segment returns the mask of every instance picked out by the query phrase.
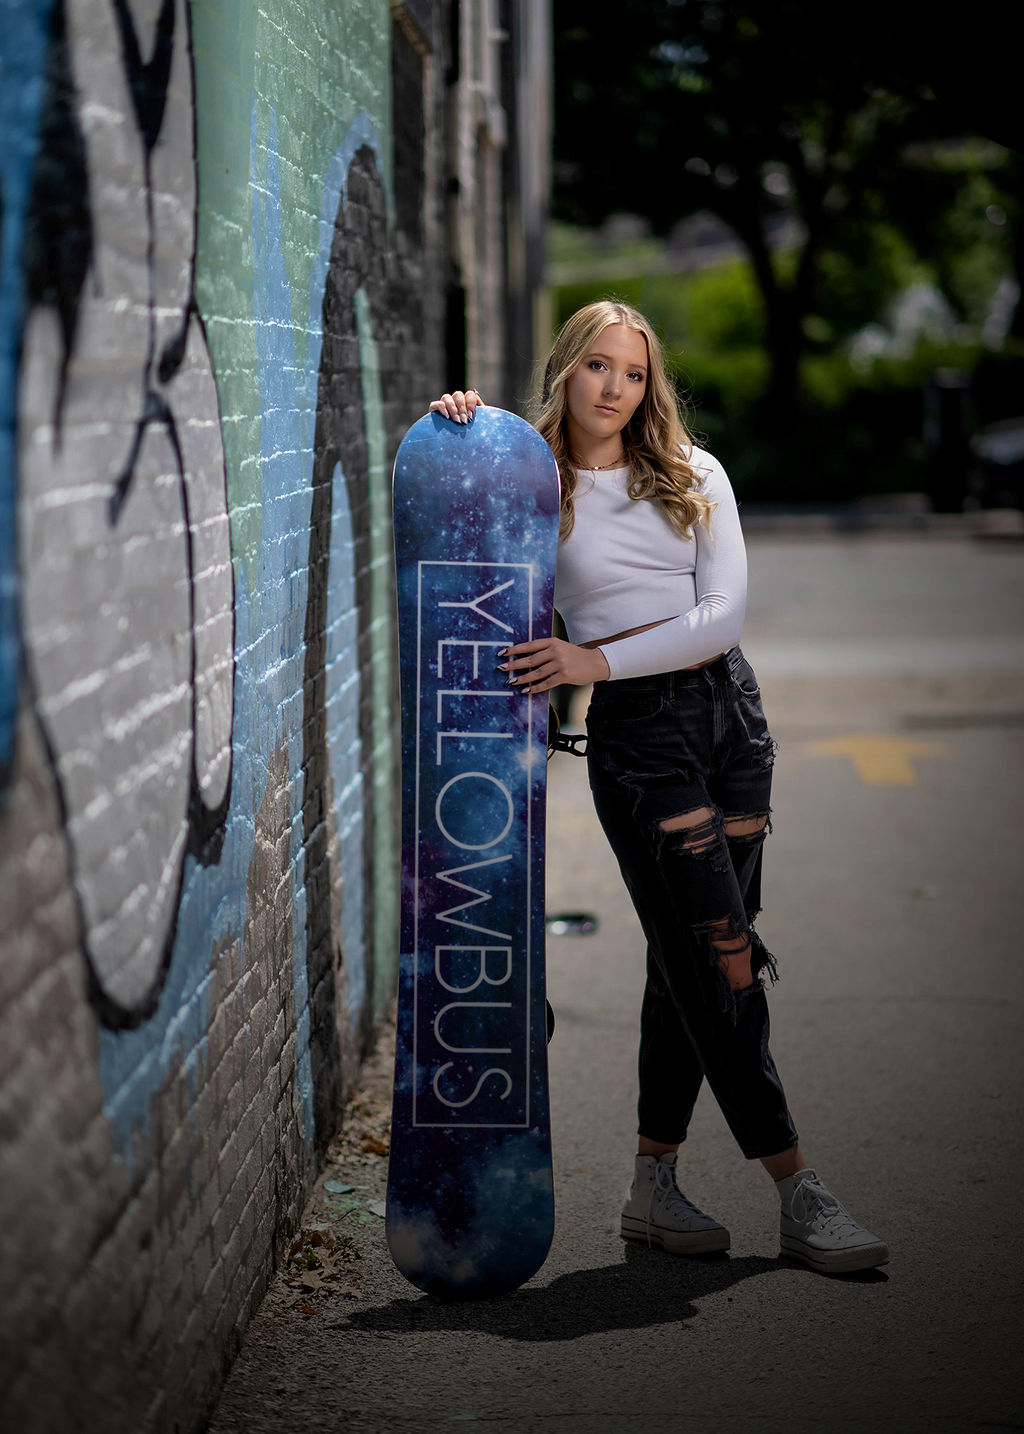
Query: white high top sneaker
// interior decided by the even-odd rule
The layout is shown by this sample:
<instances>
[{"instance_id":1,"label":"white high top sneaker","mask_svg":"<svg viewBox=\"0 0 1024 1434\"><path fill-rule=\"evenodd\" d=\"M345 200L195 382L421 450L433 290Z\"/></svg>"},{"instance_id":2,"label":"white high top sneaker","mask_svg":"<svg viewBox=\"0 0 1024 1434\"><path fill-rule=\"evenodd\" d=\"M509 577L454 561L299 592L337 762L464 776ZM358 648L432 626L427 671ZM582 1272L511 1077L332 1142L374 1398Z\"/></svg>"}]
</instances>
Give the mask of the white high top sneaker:
<instances>
[{"instance_id":1,"label":"white high top sneaker","mask_svg":"<svg viewBox=\"0 0 1024 1434\"><path fill-rule=\"evenodd\" d=\"M645 1243L679 1255L702 1254L727 1250L731 1243L727 1230L688 1201L675 1184L677 1153L673 1152L659 1157L636 1155L634 1177L622 1212L620 1230L623 1239Z\"/></svg>"},{"instance_id":2,"label":"white high top sneaker","mask_svg":"<svg viewBox=\"0 0 1024 1434\"><path fill-rule=\"evenodd\" d=\"M886 1243L859 1225L810 1168L776 1183L782 1203L780 1235L781 1252L822 1273L844 1273L873 1268L888 1261L889 1253Z\"/></svg>"}]
</instances>

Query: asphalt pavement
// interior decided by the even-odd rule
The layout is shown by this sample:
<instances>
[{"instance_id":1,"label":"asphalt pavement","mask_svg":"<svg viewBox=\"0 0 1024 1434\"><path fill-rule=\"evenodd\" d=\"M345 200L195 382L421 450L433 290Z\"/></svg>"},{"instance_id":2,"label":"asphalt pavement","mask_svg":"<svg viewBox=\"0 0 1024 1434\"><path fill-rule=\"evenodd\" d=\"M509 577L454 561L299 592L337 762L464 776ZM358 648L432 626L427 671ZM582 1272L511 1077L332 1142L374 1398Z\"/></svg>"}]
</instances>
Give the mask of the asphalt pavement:
<instances>
[{"instance_id":1,"label":"asphalt pavement","mask_svg":"<svg viewBox=\"0 0 1024 1434\"><path fill-rule=\"evenodd\" d=\"M502 1300L450 1306L419 1294L389 1264L381 1222L389 1074L386 1037L306 1214L305 1233L252 1323L209 1432L460 1430L473 1425L574 1434L650 1430L920 1434L1024 1428L1021 1346L1022 969L1016 937L1024 802L1024 542L991 541L951 525L930 531L754 531L751 536L751 602L744 648L758 673L779 752L760 932L777 957L782 978L771 994L772 1044L805 1149L820 1174L860 1220L889 1242L892 1259L882 1270L828 1279L778 1257L778 1200L760 1165L742 1160L713 1101L702 1094L679 1164L682 1188L732 1231L730 1254L689 1261L621 1242L616 1222L634 1151L635 1053L644 943L590 806L584 763L562 755L549 768L548 911L596 915L594 934L548 938L548 992L559 1021L550 1052L557 1228L548 1262L525 1288Z\"/></svg>"}]
</instances>

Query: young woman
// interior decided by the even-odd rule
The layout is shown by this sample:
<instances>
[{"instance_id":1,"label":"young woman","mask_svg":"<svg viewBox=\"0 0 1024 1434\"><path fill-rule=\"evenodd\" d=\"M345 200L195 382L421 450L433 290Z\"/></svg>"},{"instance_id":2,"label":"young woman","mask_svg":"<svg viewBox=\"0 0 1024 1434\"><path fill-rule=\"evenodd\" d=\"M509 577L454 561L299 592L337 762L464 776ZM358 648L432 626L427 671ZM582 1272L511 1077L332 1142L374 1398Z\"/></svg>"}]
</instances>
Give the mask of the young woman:
<instances>
[{"instance_id":1,"label":"young woman","mask_svg":"<svg viewBox=\"0 0 1024 1434\"><path fill-rule=\"evenodd\" d=\"M587 718L590 782L599 819L611 844L647 939L647 978L641 1014L638 1154L621 1219L621 1235L682 1255L728 1249L729 1232L685 1198L676 1185L676 1162L702 1081L706 1078L745 1157L760 1159L781 1195L781 1250L823 1273L850 1272L886 1262L887 1245L857 1224L807 1165L768 1046L769 1021L762 972L774 977L774 962L754 930L774 752L754 675L738 646L747 594L745 553L735 500L722 464L692 443L680 419L659 341L648 322L630 306L604 300L584 307L566 322L553 344L531 417L556 456L563 486L555 604L571 640L552 638L516 644L501 654L509 682L539 694L563 683L595 686ZM443 395L430 408L456 422L468 423L482 398L472 389Z\"/></svg>"}]
</instances>

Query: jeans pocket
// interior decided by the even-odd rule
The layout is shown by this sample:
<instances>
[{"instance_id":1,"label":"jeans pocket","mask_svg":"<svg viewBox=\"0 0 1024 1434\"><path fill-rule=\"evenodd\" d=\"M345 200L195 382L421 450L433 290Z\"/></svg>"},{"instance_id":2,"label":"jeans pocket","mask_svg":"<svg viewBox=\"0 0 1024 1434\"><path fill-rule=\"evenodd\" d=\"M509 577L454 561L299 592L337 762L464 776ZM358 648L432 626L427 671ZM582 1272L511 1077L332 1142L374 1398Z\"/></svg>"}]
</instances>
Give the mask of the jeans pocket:
<instances>
[{"instance_id":1,"label":"jeans pocket","mask_svg":"<svg viewBox=\"0 0 1024 1434\"><path fill-rule=\"evenodd\" d=\"M730 666L730 674L733 684L742 695L755 700L760 700L760 691L758 681L752 668L745 658L741 658Z\"/></svg>"}]
</instances>

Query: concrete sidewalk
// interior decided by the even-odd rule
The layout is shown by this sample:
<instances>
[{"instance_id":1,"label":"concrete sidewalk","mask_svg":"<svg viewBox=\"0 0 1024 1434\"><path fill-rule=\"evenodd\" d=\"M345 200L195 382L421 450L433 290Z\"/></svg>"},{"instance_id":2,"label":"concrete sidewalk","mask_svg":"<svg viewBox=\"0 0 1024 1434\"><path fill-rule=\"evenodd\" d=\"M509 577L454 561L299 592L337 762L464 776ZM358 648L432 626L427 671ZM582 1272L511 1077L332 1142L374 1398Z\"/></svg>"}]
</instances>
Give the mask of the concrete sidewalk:
<instances>
[{"instance_id":1,"label":"concrete sidewalk","mask_svg":"<svg viewBox=\"0 0 1024 1434\"><path fill-rule=\"evenodd\" d=\"M761 930L784 975L772 994L773 1047L808 1155L852 1211L891 1244L892 1262L882 1270L831 1280L779 1259L777 1197L759 1166L742 1161L713 1102L702 1095L680 1163L685 1190L731 1229L730 1254L686 1261L621 1242L616 1223L633 1151L636 1029L643 978L643 941L591 808L584 763L562 756L550 767L548 911L592 911L600 922L595 935L548 939L548 988L559 1022L550 1053L558 1225L548 1263L524 1289L501 1301L444 1306L409 1287L389 1264L380 1217L390 1074L386 1049L368 1072L365 1090L306 1215L306 1241L292 1263L256 1316L209 1431L455 1431L474 1424L586 1434L649 1428L776 1434L798 1427L905 1434L1021 1427L1020 1322L1021 1022L1024 988L1015 932L1024 777L1019 726L1024 720L1024 663L972 664L972 642L1011 631L1024 580L1020 549L980 554L966 539L932 546L933 560L906 544L759 539L751 545L758 601L745 646L761 677L780 751ZM888 671L884 658L930 636L956 639L916 673ZM825 677L800 665L809 645L836 658ZM863 594L852 612L848 585Z\"/></svg>"}]
</instances>

